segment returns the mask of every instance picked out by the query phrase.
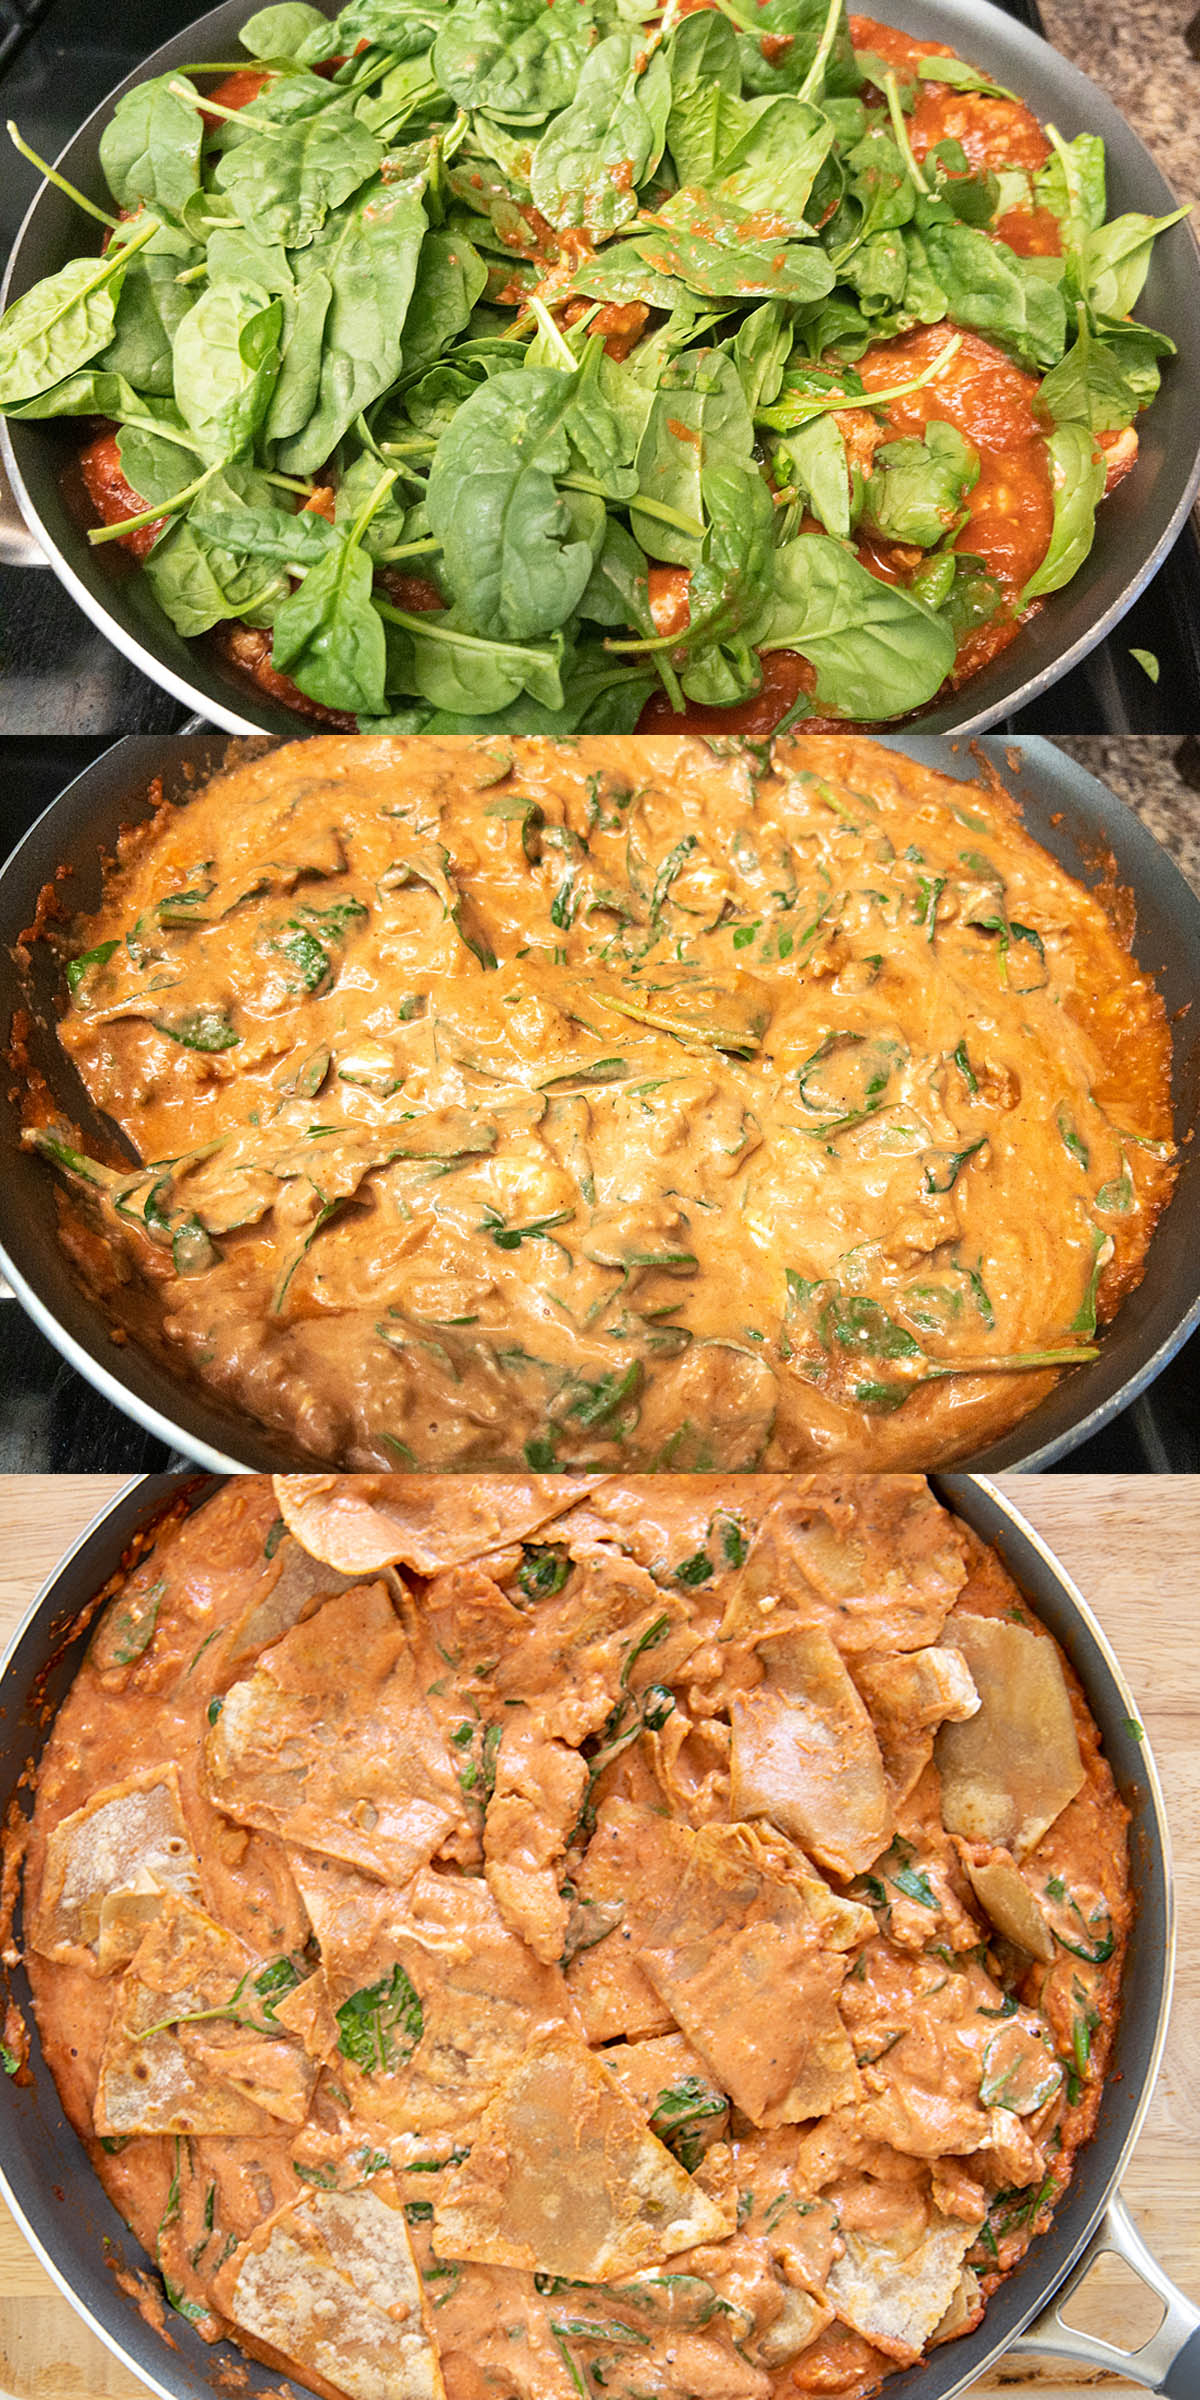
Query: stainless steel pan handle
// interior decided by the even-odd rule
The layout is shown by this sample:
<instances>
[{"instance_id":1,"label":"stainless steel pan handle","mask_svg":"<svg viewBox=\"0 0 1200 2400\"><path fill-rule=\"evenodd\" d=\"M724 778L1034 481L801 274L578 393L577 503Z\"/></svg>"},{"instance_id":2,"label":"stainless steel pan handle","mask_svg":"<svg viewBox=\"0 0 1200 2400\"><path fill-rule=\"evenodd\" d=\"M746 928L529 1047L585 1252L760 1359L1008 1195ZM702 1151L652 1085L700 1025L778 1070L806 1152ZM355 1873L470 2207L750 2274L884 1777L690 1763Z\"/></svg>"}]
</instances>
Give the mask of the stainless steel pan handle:
<instances>
[{"instance_id":1,"label":"stainless steel pan handle","mask_svg":"<svg viewBox=\"0 0 1200 2400\"><path fill-rule=\"evenodd\" d=\"M1008 2356L1038 2353L1117 2373L1171 2400L1200 2400L1200 2309L1184 2296L1152 2255L1119 2193L1114 2194L1096 2231L1073 2268L1042 2313L1011 2346ZM1166 2312L1156 2332L1139 2348L1129 2352L1063 2323L1062 2308L1105 2252L1120 2257L1162 2302Z\"/></svg>"}]
</instances>

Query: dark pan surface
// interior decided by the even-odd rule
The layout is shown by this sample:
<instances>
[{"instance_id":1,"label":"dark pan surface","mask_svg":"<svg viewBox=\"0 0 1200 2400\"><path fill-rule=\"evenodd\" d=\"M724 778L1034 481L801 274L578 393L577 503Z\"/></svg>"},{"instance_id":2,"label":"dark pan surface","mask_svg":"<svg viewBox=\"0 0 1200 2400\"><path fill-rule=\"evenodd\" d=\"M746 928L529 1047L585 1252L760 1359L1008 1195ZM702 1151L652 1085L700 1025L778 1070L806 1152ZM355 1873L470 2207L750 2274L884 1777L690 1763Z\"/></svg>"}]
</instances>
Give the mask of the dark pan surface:
<instances>
[{"instance_id":1,"label":"dark pan surface","mask_svg":"<svg viewBox=\"0 0 1200 2400\"><path fill-rule=\"evenodd\" d=\"M1177 1192L1153 1239L1144 1280L1105 1334L1099 1360L1072 1373L1018 1427L967 1464L988 1471L1046 1466L1099 1429L1149 1383L1200 1320L1200 1251L1193 1234L1200 1208L1200 1145L1185 1138L1200 1122L1200 1012L1193 1007L1200 942L1200 903L1166 853L1117 797L1047 741L1024 743L1017 777L1008 764L1019 753L999 739L970 746L909 734L888 737L895 747L963 780L972 780L986 756L1021 800L1029 830L1083 883L1094 888L1114 860L1117 880L1137 895L1135 954L1157 982L1173 1022L1175 1124L1182 1162ZM0 1256L20 1299L69 1363L146 1428L207 1467L283 1468L307 1462L144 1350L113 1345L98 1308L77 1285L57 1239L46 1166L19 1146L20 1096L6 1082L0 1085ZM0 874L0 1036L6 1043L13 1009L30 1001L9 947L34 916L38 893L63 863L72 868L71 904L94 908L101 892L100 853L111 849L122 824L147 813L147 785L160 774L168 797L179 797L218 768L228 752L224 736L134 737L114 746L83 773L37 821ZM52 1038L34 1042L33 1055L67 1119L88 1125L86 1095ZM43 974L34 988L38 1013L53 1022L53 983Z\"/></svg>"},{"instance_id":2,"label":"dark pan surface","mask_svg":"<svg viewBox=\"0 0 1200 2400\"><path fill-rule=\"evenodd\" d=\"M1157 2070L1170 1995L1173 1935L1169 1856L1156 1773L1147 1746L1128 1731L1137 1707L1090 1611L1036 1535L988 1483L954 1475L935 1480L940 1498L999 1551L1007 1566L1080 1675L1120 1792L1131 1812L1131 1863L1138 1908L1116 2045L1095 2132L1051 2227L991 2301L978 2332L937 2350L928 2362L891 2379L885 2389L898 2400L948 2400L990 2365L1042 2307L1094 2230L1136 2139ZM60 2286L101 2338L165 2400L206 2400L223 2369L237 2368L238 2388L257 2400L275 2400L296 2388L224 2344L209 2348L182 2319L169 2319L176 2350L168 2350L117 2285L101 2248L108 2236L119 2259L137 2268L142 2256L104 2193L62 2112L31 2021L33 2082L27 2089L0 2078L0 2185ZM6 1811L27 1761L41 1749L46 1707L60 1704L80 1661L82 1642L61 1643L76 1615L118 1565L126 1544L176 1492L179 1479L156 1475L127 1488L81 1539L47 1586L9 1650L0 1723L0 1807ZM19 2004L29 1994L20 1970L12 1980ZM199 1478L196 1498L212 1486Z\"/></svg>"},{"instance_id":3,"label":"dark pan surface","mask_svg":"<svg viewBox=\"0 0 1200 2400\"><path fill-rule=\"evenodd\" d=\"M1137 469L1102 507L1094 551L1070 586L1052 598L1010 650L922 723L931 731L980 731L1036 698L1107 635L1143 589L1178 534L1200 481L1200 431L1193 399L1200 382L1200 254L1186 222L1171 229L1159 243L1137 314L1170 333L1180 348L1152 410L1139 419L1141 453ZM31 423L3 428L2 444L17 497L69 593L137 668L212 723L233 732L304 730L290 713L255 693L201 646L186 644L160 614L142 578L108 548L94 552L65 507L58 481L75 441L70 427ZM1106 95L1038 36L982 0L879 0L880 12L919 37L945 40L1026 99L1039 117L1070 137L1085 129L1101 133L1108 149L1110 210L1168 214L1175 198L1144 146ZM2 296L14 299L71 255L82 240L80 212L51 186L35 199L16 243ZM228 0L163 46L116 90L188 62L237 56L236 31L249 12L250 0ZM57 162L68 178L93 199L105 197L96 150L116 92L88 119Z\"/></svg>"}]
</instances>

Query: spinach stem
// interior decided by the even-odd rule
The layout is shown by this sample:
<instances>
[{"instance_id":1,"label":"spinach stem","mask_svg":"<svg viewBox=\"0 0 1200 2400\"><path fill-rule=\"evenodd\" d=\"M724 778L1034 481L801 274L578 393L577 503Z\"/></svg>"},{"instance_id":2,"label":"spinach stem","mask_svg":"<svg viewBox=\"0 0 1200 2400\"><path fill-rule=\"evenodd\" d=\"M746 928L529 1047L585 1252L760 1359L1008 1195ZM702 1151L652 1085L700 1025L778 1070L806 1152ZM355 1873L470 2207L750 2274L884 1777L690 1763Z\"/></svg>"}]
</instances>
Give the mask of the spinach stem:
<instances>
[{"instance_id":1,"label":"spinach stem","mask_svg":"<svg viewBox=\"0 0 1200 2400\"><path fill-rule=\"evenodd\" d=\"M412 556L440 552L442 545L435 537L430 536L398 544L375 554L376 563L389 563L396 560Z\"/></svg>"},{"instance_id":2,"label":"spinach stem","mask_svg":"<svg viewBox=\"0 0 1200 2400\"><path fill-rule=\"evenodd\" d=\"M122 221L108 214L89 200L25 142L14 120L8 119L6 125L7 134L17 151L43 175L45 179L61 191L89 216L113 231L120 231Z\"/></svg>"},{"instance_id":3,"label":"spinach stem","mask_svg":"<svg viewBox=\"0 0 1200 2400\"><path fill-rule=\"evenodd\" d=\"M386 470L379 479L353 524L349 539L349 547L354 550L358 547L368 526L396 479L396 470Z\"/></svg>"},{"instance_id":4,"label":"spinach stem","mask_svg":"<svg viewBox=\"0 0 1200 2400\"><path fill-rule=\"evenodd\" d=\"M544 302L535 294L530 297L529 307L543 336L557 360L567 372L573 373L578 369L579 362L562 332L555 322Z\"/></svg>"},{"instance_id":5,"label":"spinach stem","mask_svg":"<svg viewBox=\"0 0 1200 2400\"><path fill-rule=\"evenodd\" d=\"M639 493L632 496L628 504L630 508L671 526L695 539L702 539L707 529L703 524L680 512ZM573 473L558 478L561 487L590 493L608 500L612 497L600 480L583 474Z\"/></svg>"},{"instance_id":6,"label":"spinach stem","mask_svg":"<svg viewBox=\"0 0 1200 2400\"><path fill-rule=\"evenodd\" d=\"M276 138L283 129L270 121L256 116L247 108L237 109L226 106L210 96L202 104L203 112ZM171 94L190 106L197 106L197 96L181 83L172 80L167 87Z\"/></svg>"},{"instance_id":7,"label":"spinach stem","mask_svg":"<svg viewBox=\"0 0 1200 2400\"><path fill-rule=\"evenodd\" d=\"M885 77L883 87L895 140L906 167L918 191L925 197L932 197L932 188L915 157L903 115L895 72L890 70Z\"/></svg>"},{"instance_id":8,"label":"spinach stem","mask_svg":"<svg viewBox=\"0 0 1200 2400\"><path fill-rule=\"evenodd\" d=\"M94 546L121 539L127 534L175 513L188 505L220 470L219 466L213 465L178 492L163 502L148 506L134 516L121 519L112 524L88 529L88 542Z\"/></svg>"},{"instance_id":9,"label":"spinach stem","mask_svg":"<svg viewBox=\"0 0 1200 2400\"><path fill-rule=\"evenodd\" d=\"M804 101L811 101L818 92L823 92L826 69L842 17L842 0L829 0L825 23L813 61L800 86L798 97Z\"/></svg>"}]
</instances>

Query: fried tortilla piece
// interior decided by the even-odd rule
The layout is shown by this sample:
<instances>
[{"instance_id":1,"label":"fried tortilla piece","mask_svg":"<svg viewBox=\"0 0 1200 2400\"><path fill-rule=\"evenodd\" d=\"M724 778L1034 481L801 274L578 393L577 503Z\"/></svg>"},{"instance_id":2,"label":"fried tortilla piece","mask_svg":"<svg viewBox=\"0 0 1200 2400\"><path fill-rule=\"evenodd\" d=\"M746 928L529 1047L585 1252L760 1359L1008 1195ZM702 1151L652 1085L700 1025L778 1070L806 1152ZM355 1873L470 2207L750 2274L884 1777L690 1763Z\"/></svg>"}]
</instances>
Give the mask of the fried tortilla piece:
<instances>
[{"instance_id":1,"label":"fried tortilla piece","mask_svg":"<svg viewBox=\"0 0 1200 2400\"><path fill-rule=\"evenodd\" d=\"M798 1627L764 1639L756 1646L767 1680L732 1702L730 1817L738 1821L764 1816L844 1881L865 1870L888 1844L892 1822L883 1764L871 1719L830 1634L821 1626Z\"/></svg>"},{"instance_id":2,"label":"fried tortilla piece","mask_svg":"<svg viewBox=\"0 0 1200 2400\"><path fill-rule=\"evenodd\" d=\"M702 2059L680 2033L641 2041L612 2044L604 2049L604 2062L652 2129L692 2174L714 2144L723 2143L728 2132L729 2110L727 2095L715 2084Z\"/></svg>"},{"instance_id":3,"label":"fried tortilla piece","mask_svg":"<svg viewBox=\"0 0 1200 2400\"><path fill-rule=\"evenodd\" d=\"M681 1830L667 1818L616 1795L601 1802L594 1832L577 1879L578 1900L598 1925L613 1919L612 1930L603 1938L578 1952L567 1969L567 1983L590 2042L602 2042L621 2036L630 2039L672 2032L675 2019L637 1963L636 1947L671 1896L686 1865L686 1844Z\"/></svg>"},{"instance_id":4,"label":"fried tortilla piece","mask_svg":"<svg viewBox=\"0 0 1200 2400\"><path fill-rule=\"evenodd\" d=\"M960 1852L969 1880L992 1925L1029 1956L1049 1965L1055 1961L1056 1949L1049 1923L1032 1889L1011 1856L997 1851L976 1862L963 1846Z\"/></svg>"},{"instance_id":5,"label":"fried tortilla piece","mask_svg":"<svg viewBox=\"0 0 1200 2400\"><path fill-rule=\"evenodd\" d=\"M847 1658L868 1650L911 1651L939 1641L947 1615L967 1578L962 1535L921 1476L893 1474L854 1478L821 1473L792 1478L792 1488L773 1502L761 1523L722 1623L725 1636L754 1632L770 1622L822 1625Z\"/></svg>"},{"instance_id":6,"label":"fried tortilla piece","mask_svg":"<svg viewBox=\"0 0 1200 2400\"><path fill-rule=\"evenodd\" d=\"M82 1808L54 1824L49 1833L39 1893L29 1928L30 1948L57 1961L107 1976L131 1959L171 1891L197 1904L202 1901L199 1868L183 1815L178 1770L172 1762L97 1791Z\"/></svg>"},{"instance_id":7,"label":"fried tortilla piece","mask_svg":"<svg viewBox=\"0 0 1200 2400\"><path fill-rule=\"evenodd\" d=\"M318 1968L290 1992L271 2004L275 2022L301 2042L309 2056L322 2064L337 2043L338 2028L330 2004L328 1984L323 1968Z\"/></svg>"},{"instance_id":8,"label":"fried tortilla piece","mask_svg":"<svg viewBox=\"0 0 1200 2400\"><path fill-rule=\"evenodd\" d=\"M535 1710L545 1733L575 1745L603 1727L622 1693L636 1693L649 1683L679 1674L702 1638L689 1624L687 1606L682 1596L664 1591L647 1572L616 1548L600 1546L579 1556L561 1593L539 1604L525 1625L521 1640L502 1655L489 1687L503 1702L523 1701Z\"/></svg>"},{"instance_id":9,"label":"fried tortilla piece","mask_svg":"<svg viewBox=\"0 0 1200 2400\"><path fill-rule=\"evenodd\" d=\"M262 1650L280 1640L293 1626L312 1613L321 1601L351 1587L362 1578L344 1575L307 1552L290 1534L282 1535L271 1562L277 1569L268 1589L257 1596L232 1629L222 1652L224 1672L235 1672L245 1662L255 1659Z\"/></svg>"},{"instance_id":10,"label":"fried tortilla piece","mask_svg":"<svg viewBox=\"0 0 1200 2400\"><path fill-rule=\"evenodd\" d=\"M963 2260L976 2239L979 2227L943 2217L931 2209L928 2227L913 2246L904 2236L884 2242L843 2226L844 2253L830 2269L826 2288L840 2319L899 2364L916 2364L929 2337L947 2313L958 2289Z\"/></svg>"},{"instance_id":11,"label":"fried tortilla piece","mask_svg":"<svg viewBox=\"0 0 1200 2400\"><path fill-rule=\"evenodd\" d=\"M452 1836L469 1831L450 1751L426 1705L411 1648L382 1582L338 1594L261 1656L251 1676L231 1686L206 1740L205 1764L210 1797L223 1812L241 1822L333 1856L391 1884L403 1884Z\"/></svg>"},{"instance_id":12,"label":"fried tortilla piece","mask_svg":"<svg viewBox=\"0 0 1200 2400\"><path fill-rule=\"evenodd\" d=\"M862 2090L851 2046L836 1999L846 1972L845 1956L825 1944L824 1930L799 1881L782 1872L751 1826L707 1826L695 1833L673 1828L687 1858L678 1885L636 1949L637 1962L724 2090L757 2126L799 2122L854 2101Z\"/></svg>"},{"instance_id":13,"label":"fried tortilla piece","mask_svg":"<svg viewBox=\"0 0 1200 2400\"><path fill-rule=\"evenodd\" d=\"M483 1839L486 1881L508 1927L526 1942L537 1960L555 1964L563 1955L571 1907L560 1891L560 1863L578 1818L588 1783L588 1767L582 1756L562 1742L546 1739L532 1710L514 1709L504 1724L495 1760L495 1785L486 1812Z\"/></svg>"},{"instance_id":14,"label":"fried tortilla piece","mask_svg":"<svg viewBox=\"0 0 1200 2400\"><path fill-rule=\"evenodd\" d=\"M387 1890L333 1861L295 1851L290 1860L318 1941L340 2046L337 2067L356 2109L396 2133L413 2132L451 2147L467 2135L507 2074L539 2034L577 2025L561 1971L535 1960L525 1945L507 1929L490 1892L481 1879L444 1876L423 1868L404 1892ZM382 2052L361 2037L377 1993L386 2023ZM396 2006L396 1968L408 1982L404 2005ZM387 2017L396 2018L396 2036L386 2039Z\"/></svg>"},{"instance_id":15,"label":"fried tortilla piece","mask_svg":"<svg viewBox=\"0 0 1200 2400\"><path fill-rule=\"evenodd\" d=\"M609 2281L661 2263L675 2252L731 2231L726 2212L704 2194L654 2135L616 2080L578 2036L554 2031L538 2037L486 2109L466 2160L440 2177L434 2204L433 2244L436 2255L553 2274L584 2281Z\"/></svg>"},{"instance_id":16,"label":"fried tortilla piece","mask_svg":"<svg viewBox=\"0 0 1200 2400\"><path fill-rule=\"evenodd\" d=\"M402 2209L386 2200L378 2189L341 2193L314 2189L265 2220L220 2271L214 2288L221 2311L283 2370L353 2400L444 2400L437 2349L426 2319L422 2283L413 2257Z\"/></svg>"},{"instance_id":17,"label":"fried tortilla piece","mask_svg":"<svg viewBox=\"0 0 1200 2400\"><path fill-rule=\"evenodd\" d=\"M515 1540L522 1540L567 1509L603 1478L595 1475L457 1477L379 1474L321 1475L275 1475L273 1483L278 1505L291 1533L311 1555L349 1575L361 1577L378 1573L386 1565L402 1564L425 1576L485 1554Z\"/></svg>"},{"instance_id":18,"label":"fried tortilla piece","mask_svg":"<svg viewBox=\"0 0 1200 2400\"><path fill-rule=\"evenodd\" d=\"M944 1724L936 1738L935 1757L942 1781L942 1814L947 1829L968 1839L1008 1849L1018 1859L1031 1850L1084 1784L1085 1777L1065 1675L1053 1640L1004 1618L958 1611L950 1629L955 1646L962 1651L981 1699L979 1711L963 1722Z\"/></svg>"},{"instance_id":19,"label":"fried tortilla piece","mask_svg":"<svg viewBox=\"0 0 1200 2400\"><path fill-rule=\"evenodd\" d=\"M941 1722L961 1722L977 1713L981 1702L963 1654L955 1649L932 1645L912 1652L889 1655L870 1653L855 1660L854 1679L868 1708L881 1751L891 1806L897 1810L911 1794L933 1755L935 1733Z\"/></svg>"},{"instance_id":20,"label":"fried tortilla piece","mask_svg":"<svg viewBox=\"0 0 1200 2400\"><path fill-rule=\"evenodd\" d=\"M119 1986L101 2063L94 2112L95 2132L105 2137L140 2133L259 2135L304 2122L316 2080L317 2064L267 2013L255 1980L270 1965L200 1909L172 1895L144 1937Z\"/></svg>"}]
</instances>

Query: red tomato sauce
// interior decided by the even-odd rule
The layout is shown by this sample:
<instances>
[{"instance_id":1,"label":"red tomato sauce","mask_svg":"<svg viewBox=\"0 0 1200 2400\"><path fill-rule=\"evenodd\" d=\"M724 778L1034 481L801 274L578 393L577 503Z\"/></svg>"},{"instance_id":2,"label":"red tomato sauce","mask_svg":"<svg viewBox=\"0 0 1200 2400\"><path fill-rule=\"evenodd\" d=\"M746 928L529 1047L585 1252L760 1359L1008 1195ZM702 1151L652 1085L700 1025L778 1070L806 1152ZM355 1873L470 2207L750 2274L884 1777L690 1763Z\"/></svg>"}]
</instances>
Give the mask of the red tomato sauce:
<instances>
[{"instance_id":1,"label":"red tomato sauce","mask_svg":"<svg viewBox=\"0 0 1200 2400\"><path fill-rule=\"evenodd\" d=\"M1016 167L1032 172L1041 168L1049 156L1049 146L1038 120L1022 102L975 92L962 92L945 85L930 84L920 92L913 115L908 122L912 150L919 161L939 142L950 140L959 142L972 169Z\"/></svg>"},{"instance_id":2,"label":"red tomato sauce","mask_svg":"<svg viewBox=\"0 0 1200 2400\"><path fill-rule=\"evenodd\" d=\"M997 219L991 229L993 238L1003 242L1015 253L1026 257L1062 255L1062 233L1059 221L1050 210L1039 208L1027 210L1017 208L1007 211Z\"/></svg>"},{"instance_id":3,"label":"red tomato sauce","mask_svg":"<svg viewBox=\"0 0 1200 2400\"><path fill-rule=\"evenodd\" d=\"M799 696L812 690L816 674L807 660L790 651L775 651L762 657L762 683L758 692L740 704L723 708L689 704L682 715L675 713L665 692L654 693L643 710L637 725L638 733L690 733L761 738L772 732ZM809 727L826 720L806 719Z\"/></svg>"},{"instance_id":4,"label":"red tomato sauce","mask_svg":"<svg viewBox=\"0 0 1200 2400\"><path fill-rule=\"evenodd\" d=\"M129 483L122 470L116 430L111 430L100 435L84 448L79 457L79 469L86 492L100 523L107 526L142 513L148 504ZM118 546L128 551L140 561L144 559L163 530L167 520L159 518L118 538ZM180 480L187 481L186 472Z\"/></svg>"},{"instance_id":5,"label":"red tomato sauce","mask_svg":"<svg viewBox=\"0 0 1200 2400\"><path fill-rule=\"evenodd\" d=\"M249 67L235 70L213 86L208 96L209 100L217 103L221 109L237 111L251 104L261 91L267 79L265 72ZM213 130L221 121L219 116L203 107L201 113L209 130Z\"/></svg>"},{"instance_id":6,"label":"red tomato sauce","mask_svg":"<svg viewBox=\"0 0 1200 2400\"><path fill-rule=\"evenodd\" d=\"M955 54L948 45L919 40L894 27L864 15L851 14L848 21L852 44L855 49L872 52L902 73L912 73L918 58L932 56L949 57Z\"/></svg>"},{"instance_id":7,"label":"red tomato sauce","mask_svg":"<svg viewBox=\"0 0 1200 2400\"><path fill-rule=\"evenodd\" d=\"M981 556L1009 599L1015 598L1046 553L1052 525L1052 491L1044 435L1032 406L1039 379L1015 366L1003 353L975 333L965 332L960 349L931 383L889 405L885 422L889 437L920 434L934 417L954 424L980 453L980 479L966 501L971 520L956 539L955 548ZM953 330L945 323L873 347L858 364L866 389L881 391L924 370L945 346Z\"/></svg>"}]
</instances>

